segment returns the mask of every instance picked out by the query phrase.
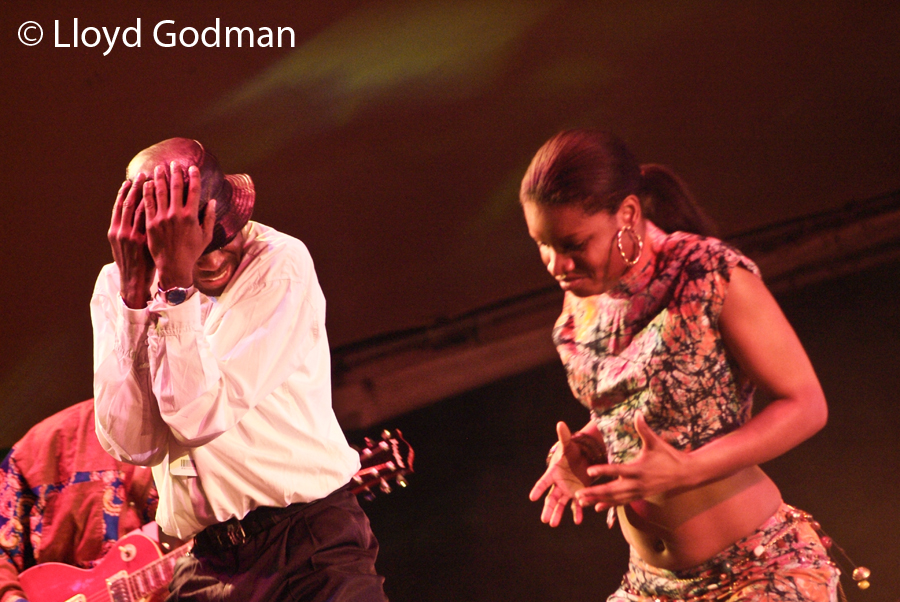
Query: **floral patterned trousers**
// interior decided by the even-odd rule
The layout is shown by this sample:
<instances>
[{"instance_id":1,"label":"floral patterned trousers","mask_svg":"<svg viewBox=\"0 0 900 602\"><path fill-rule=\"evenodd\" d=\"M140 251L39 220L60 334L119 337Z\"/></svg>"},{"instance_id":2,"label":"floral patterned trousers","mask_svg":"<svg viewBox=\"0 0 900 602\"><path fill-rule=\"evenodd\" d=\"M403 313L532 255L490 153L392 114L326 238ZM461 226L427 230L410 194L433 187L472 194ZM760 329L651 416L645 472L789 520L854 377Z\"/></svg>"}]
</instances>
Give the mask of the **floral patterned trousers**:
<instances>
[{"instance_id":1,"label":"floral patterned trousers","mask_svg":"<svg viewBox=\"0 0 900 602\"><path fill-rule=\"evenodd\" d=\"M837 602L840 572L830 558L817 533L812 516L783 503L780 509L756 531L700 565L686 570L670 571L647 565L632 551L628 570L620 588L606 602L671 602L706 601L729 602L749 601L782 602Z\"/></svg>"}]
</instances>

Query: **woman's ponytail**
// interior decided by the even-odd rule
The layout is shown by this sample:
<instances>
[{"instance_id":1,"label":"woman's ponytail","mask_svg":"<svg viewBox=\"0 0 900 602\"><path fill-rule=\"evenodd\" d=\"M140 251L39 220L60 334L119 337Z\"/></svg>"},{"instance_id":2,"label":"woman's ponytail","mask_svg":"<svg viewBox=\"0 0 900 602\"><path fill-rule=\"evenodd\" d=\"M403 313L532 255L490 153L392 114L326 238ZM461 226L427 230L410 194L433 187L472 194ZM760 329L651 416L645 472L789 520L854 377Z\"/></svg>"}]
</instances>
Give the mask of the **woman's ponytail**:
<instances>
[{"instance_id":1,"label":"woman's ponytail","mask_svg":"<svg viewBox=\"0 0 900 602\"><path fill-rule=\"evenodd\" d=\"M706 215L689 192L685 183L666 166L655 164L643 164L641 168L641 182L639 194L645 217L666 232L683 231L708 236L715 236L717 228L713 220Z\"/></svg>"}]
</instances>

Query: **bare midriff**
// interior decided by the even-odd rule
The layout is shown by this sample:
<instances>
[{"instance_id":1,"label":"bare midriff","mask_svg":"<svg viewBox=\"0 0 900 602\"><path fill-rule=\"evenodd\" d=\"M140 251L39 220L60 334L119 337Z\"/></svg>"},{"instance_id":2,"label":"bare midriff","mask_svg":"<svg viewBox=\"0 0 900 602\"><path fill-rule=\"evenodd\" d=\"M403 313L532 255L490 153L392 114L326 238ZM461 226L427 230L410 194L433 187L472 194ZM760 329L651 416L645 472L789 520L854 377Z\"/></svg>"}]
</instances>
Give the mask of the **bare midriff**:
<instances>
[{"instance_id":1,"label":"bare midriff","mask_svg":"<svg viewBox=\"0 0 900 602\"><path fill-rule=\"evenodd\" d=\"M780 492L774 482L756 465L742 470L728 477L687 491L634 502L617 509L619 521L625 538L643 560L653 566L669 570L678 570L693 567L712 557L742 538L751 534L776 512L782 502Z\"/></svg>"}]
</instances>

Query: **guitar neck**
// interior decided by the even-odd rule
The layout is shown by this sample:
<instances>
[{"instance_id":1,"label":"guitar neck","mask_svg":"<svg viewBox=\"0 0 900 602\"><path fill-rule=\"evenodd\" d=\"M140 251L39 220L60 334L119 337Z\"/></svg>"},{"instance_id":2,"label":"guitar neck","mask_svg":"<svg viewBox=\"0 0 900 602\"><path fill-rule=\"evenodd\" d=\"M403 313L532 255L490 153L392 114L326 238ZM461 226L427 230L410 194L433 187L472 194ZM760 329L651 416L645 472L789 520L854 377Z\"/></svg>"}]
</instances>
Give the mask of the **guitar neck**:
<instances>
[{"instance_id":1,"label":"guitar neck","mask_svg":"<svg viewBox=\"0 0 900 602\"><path fill-rule=\"evenodd\" d=\"M166 588L174 575L174 568L178 559L186 555L191 549L193 542L191 541L179 547L165 555L128 575L124 576L120 579L111 579L108 584L111 598L114 602L125 601L137 601Z\"/></svg>"}]
</instances>

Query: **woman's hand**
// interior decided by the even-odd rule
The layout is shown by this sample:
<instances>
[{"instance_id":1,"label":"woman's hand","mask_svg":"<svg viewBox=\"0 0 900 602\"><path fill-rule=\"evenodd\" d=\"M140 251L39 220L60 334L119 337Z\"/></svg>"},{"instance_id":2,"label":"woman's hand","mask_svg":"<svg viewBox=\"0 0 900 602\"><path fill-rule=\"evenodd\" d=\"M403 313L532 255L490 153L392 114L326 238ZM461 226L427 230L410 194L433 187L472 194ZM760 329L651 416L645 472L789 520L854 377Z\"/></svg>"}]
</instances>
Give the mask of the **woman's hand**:
<instances>
[{"instance_id":1,"label":"woman's hand","mask_svg":"<svg viewBox=\"0 0 900 602\"><path fill-rule=\"evenodd\" d=\"M597 513L609 508L648 498L684 487L689 474L687 453L679 451L667 443L648 426L642 413L638 412L635 418L635 427L642 443L641 451L634 461L622 464L603 464L590 466L586 471L590 479L613 479L603 484L582 488L576 492L575 497L578 505L585 507L593 505Z\"/></svg>"},{"instance_id":2,"label":"woman's hand","mask_svg":"<svg viewBox=\"0 0 900 602\"><path fill-rule=\"evenodd\" d=\"M547 470L534 486L529 495L530 501L536 501L547 491L541 516L542 522L554 527L559 525L567 505L571 504L574 522L580 524L583 518L583 508L575 502L575 494L591 481L588 475L588 462L582 455L580 447L572 442L571 432L564 422L558 422L557 427L558 442L549 459Z\"/></svg>"},{"instance_id":3,"label":"woman's hand","mask_svg":"<svg viewBox=\"0 0 900 602\"><path fill-rule=\"evenodd\" d=\"M114 260L120 272L120 293L126 305L133 309L142 309L150 298L150 287L153 279L155 267L152 257L148 249L145 228L145 207L140 195L145 178L143 174L138 174L133 181L126 180L119 189L114 206L108 236Z\"/></svg>"}]
</instances>

